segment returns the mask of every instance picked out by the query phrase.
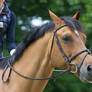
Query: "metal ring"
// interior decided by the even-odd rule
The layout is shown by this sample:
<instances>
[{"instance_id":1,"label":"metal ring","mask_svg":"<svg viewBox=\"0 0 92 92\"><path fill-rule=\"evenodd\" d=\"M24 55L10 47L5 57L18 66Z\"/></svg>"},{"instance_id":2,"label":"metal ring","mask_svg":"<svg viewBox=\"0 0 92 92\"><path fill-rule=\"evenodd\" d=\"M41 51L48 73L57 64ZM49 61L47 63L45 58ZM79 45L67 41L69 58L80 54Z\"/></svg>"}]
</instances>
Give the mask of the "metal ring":
<instances>
[{"instance_id":1,"label":"metal ring","mask_svg":"<svg viewBox=\"0 0 92 92\"><path fill-rule=\"evenodd\" d=\"M70 72L73 73L77 73L78 69L77 65L72 63L68 64L70 65L69 68L70 68ZM73 72L71 68L72 68L71 66L73 66L73 71L74 70Z\"/></svg>"}]
</instances>

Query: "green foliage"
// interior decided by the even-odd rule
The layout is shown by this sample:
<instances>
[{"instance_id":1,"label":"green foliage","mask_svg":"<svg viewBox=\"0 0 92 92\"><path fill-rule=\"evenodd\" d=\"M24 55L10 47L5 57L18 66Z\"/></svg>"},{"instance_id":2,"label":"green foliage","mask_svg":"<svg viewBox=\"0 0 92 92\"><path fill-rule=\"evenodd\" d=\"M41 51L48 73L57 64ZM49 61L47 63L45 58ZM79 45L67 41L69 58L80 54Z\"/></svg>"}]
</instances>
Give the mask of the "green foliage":
<instances>
[{"instance_id":1,"label":"green foliage","mask_svg":"<svg viewBox=\"0 0 92 92\"><path fill-rule=\"evenodd\" d=\"M17 17L21 17L22 20L24 20L24 24L27 19L27 17L37 16L41 16L44 19L50 19L48 11L49 9L51 10L59 16L72 16L76 13L78 9L81 9L81 16L80 20L83 25L85 34L87 35L87 41L86 46L90 49L92 50L92 30L91 32L92 26L92 0L8 0L6 1L10 3L10 9L14 11ZM72 75L68 74L66 75L64 75L64 76L57 79L56 82L52 82L54 81L50 80L47 86L44 91L45 92L92 92L92 88L91 84L86 83L82 83L78 78ZM20 31L20 27L17 23L16 32L16 43L18 44L21 40L23 36L26 33L22 31ZM8 54L5 49L5 55L9 55Z\"/></svg>"},{"instance_id":2,"label":"green foliage","mask_svg":"<svg viewBox=\"0 0 92 92\"><path fill-rule=\"evenodd\" d=\"M80 78L74 77L76 76L69 74L67 74L63 76L58 78L55 82L52 80L50 80L47 86L44 91L45 92L91 92L92 88L91 84L83 83L78 79Z\"/></svg>"}]
</instances>

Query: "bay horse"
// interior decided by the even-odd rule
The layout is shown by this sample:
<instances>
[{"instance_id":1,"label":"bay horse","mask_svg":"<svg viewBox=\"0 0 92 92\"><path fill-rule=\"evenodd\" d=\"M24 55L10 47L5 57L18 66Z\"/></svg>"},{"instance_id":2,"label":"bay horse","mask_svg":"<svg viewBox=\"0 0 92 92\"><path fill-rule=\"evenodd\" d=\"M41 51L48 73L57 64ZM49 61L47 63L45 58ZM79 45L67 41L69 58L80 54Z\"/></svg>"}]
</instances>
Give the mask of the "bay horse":
<instances>
[{"instance_id":1,"label":"bay horse","mask_svg":"<svg viewBox=\"0 0 92 92\"><path fill-rule=\"evenodd\" d=\"M55 68L64 69L67 71L65 72L72 72L74 75L79 77L82 81L91 83L92 81L92 57L90 52L88 49L87 50L85 45L86 39L86 37L82 30L82 27L79 21L80 13L80 11L79 11L72 17L64 17L60 18L53 13L54 12L49 11L51 17L53 21L53 22L48 23L34 30L31 30L29 34L25 37L23 41L17 46L16 51L12 56L0 59L0 79L1 77L0 84L0 92L42 92L44 89L47 83L50 78L54 79L54 78L62 75L61 73L55 76L53 75L52 74ZM64 71L63 74L65 73Z\"/></svg>"}]
</instances>

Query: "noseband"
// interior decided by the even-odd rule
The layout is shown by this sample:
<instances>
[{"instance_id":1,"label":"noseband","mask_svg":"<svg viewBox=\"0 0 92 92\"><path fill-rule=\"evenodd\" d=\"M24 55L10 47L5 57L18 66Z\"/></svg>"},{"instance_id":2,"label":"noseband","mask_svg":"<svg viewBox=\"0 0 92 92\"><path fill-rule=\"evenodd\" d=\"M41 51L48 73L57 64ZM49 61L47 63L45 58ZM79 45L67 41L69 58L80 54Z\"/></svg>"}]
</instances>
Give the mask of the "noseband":
<instances>
[{"instance_id":1,"label":"noseband","mask_svg":"<svg viewBox=\"0 0 92 92\"><path fill-rule=\"evenodd\" d=\"M43 80L56 79L58 77L63 75L68 72L76 73L77 71L79 74L80 70L80 69L85 59L88 54L91 54L91 50L90 52L89 49L86 49L79 52L75 54L69 58L64 51L62 47L61 43L60 43L58 38L56 32L60 30L58 29L61 29L66 26L69 26L65 24L61 26L55 30L54 29L54 33L51 46L50 55L51 57L52 49L53 49L54 37L56 38L56 42L59 49L62 54L62 55L64 59L67 63L69 67L67 68L69 69L62 71L64 72L62 72L58 74L50 76L52 77L46 78L33 78L29 76L24 75L18 72L14 69L12 64L11 63L11 59L9 60L5 68L4 69L3 73L2 74L2 81L4 82L8 82L11 74L11 71L15 72L16 74L23 78L33 80ZM73 59L74 59L81 54L83 53L86 52L81 61L79 66L76 65L71 63ZM9 68L10 68L8 76L6 80L4 80L4 77L6 72L9 66ZM72 64L75 68L75 71L71 71L71 66Z\"/></svg>"}]
</instances>

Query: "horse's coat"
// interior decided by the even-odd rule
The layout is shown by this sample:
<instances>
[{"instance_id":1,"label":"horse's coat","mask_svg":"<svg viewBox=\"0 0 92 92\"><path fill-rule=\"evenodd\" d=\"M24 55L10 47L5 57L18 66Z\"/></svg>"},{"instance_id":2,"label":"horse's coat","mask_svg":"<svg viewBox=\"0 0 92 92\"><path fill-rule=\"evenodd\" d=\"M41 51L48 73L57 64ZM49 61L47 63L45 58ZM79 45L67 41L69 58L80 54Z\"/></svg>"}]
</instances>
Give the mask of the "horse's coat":
<instances>
[{"instance_id":1,"label":"horse's coat","mask_svg":"<svg viewBox=\"0 0 92 92\"><path fill-rule=\"evenodd\" d=\"M36 30L31 31L29 35L21 42L17 48L16 53L12 56L12 60L11 62L16 70L21 73L25 75L30 76L34 78L47 78L51 76L54 69L56 67L61 69L62 68L67 69L68 65L67 66L67 62L65 62L58 48L54 37L54 41L52 50L51 57L50 56L51 45L53 36L54 25L53 23L51 24L47 24ZM54 14L51 12L50 11L50 15L53 20L55 24L55 28L57 28L63 24L67 24L68 26L69 27L65 27L58 31L57 34L65 52L67 55L69 57L78 52L86 48L84 44L85 42L86 37L85 36L82 32L81 30L82 30L81 26L78 20L75 19L79 19L79 12L74 15L73 18L68 17L64 17L60 19ZM42 92L46 85L48 81L49 80L28 80L21 77L16 74L12 71L9 82L7 83L3 83L1 79L0 82L0 92L38 92ZM84 63L81 69L81 73L85 75L85 78L89 77L87 74L87 68L86 68L88 64L92 64L91 59L92 61L92 56L90 55L89 54L86 58ZM84 54L81 54L72 61L72 63L79 65L80 62ZM0 77L1 77L3 70L5 67L7 63L7 62L0 61ZM71 37L68 39L72 39L71 41L67 42L66 40L62 39L64 36ZM74 30L78 30L77 31L79 35L76 36ZM78 76L78 73L76 73L74 74ZM82 77L81 75L81 78L83 81Z\"/></svg>"}]
</instances>

